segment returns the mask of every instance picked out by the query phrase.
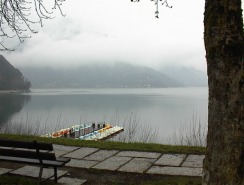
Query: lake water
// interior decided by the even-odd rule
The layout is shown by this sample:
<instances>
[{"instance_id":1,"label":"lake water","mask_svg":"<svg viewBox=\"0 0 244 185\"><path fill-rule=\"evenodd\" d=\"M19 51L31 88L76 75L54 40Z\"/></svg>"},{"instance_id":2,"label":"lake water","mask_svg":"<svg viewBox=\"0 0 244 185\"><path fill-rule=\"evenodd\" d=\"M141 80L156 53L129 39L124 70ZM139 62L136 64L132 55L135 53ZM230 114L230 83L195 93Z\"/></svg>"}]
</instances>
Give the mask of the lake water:
<instances>
[{"instance_id":1,"label":"lake water","mask_svg":"<svg viewBox=\"0 0 244 185\"><path fill-rule=\"evenodd\" d=\"M0 115L1 125L6 127L10 122L8 121L12 119L11 124L24 125L24 127L36 127L51 131L54 129L66 127L85 122L96 121L94 122L102 121L109 122L115 125L123 126L131 117L142 125L147 125L149 129L157 129L159 134L160 139L165 138L171 135L183 125L187 125L192 122L193 116L205 126L207 123L207 117L208 91L207 87L200 87L198 88L163 88L131 89L32 89L32 93L22 94L0 95Z\"/></svg>"}]
</instances>

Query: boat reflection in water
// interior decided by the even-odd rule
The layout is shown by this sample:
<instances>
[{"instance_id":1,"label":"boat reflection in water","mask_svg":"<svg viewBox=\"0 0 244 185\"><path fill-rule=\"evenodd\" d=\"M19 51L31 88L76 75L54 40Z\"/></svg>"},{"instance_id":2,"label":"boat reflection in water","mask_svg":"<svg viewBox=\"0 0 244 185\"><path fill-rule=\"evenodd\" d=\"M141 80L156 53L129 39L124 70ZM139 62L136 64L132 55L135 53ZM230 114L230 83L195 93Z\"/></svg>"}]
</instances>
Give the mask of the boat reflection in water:
<instances>
[{"instance_id":1,"label":"boat reflection in water","mask_svg":"<svg viewBox=\"0 0 244 185\"><path fill-rule=\"evenodd\" d=\"M58 131L53 132L48 134L43 135L40 137L44 137L59 138L57 137L70 138L84 140L104 140L112 137L116 135L124 130L123 127L115 126L112 125L104 122L100 122L96 124L95 122L89 122L91 123L86 123L72 126L69 128L62 129Z\"/></svg>"}]
</instances>

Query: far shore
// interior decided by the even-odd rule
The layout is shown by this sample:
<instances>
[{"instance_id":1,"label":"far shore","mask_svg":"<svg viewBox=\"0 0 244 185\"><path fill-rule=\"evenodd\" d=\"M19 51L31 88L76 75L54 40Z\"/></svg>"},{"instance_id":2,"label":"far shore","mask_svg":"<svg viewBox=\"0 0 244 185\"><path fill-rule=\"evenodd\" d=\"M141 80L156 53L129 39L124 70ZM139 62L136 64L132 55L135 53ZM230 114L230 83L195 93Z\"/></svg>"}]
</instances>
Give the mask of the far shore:
<instances>
[{"instance_id":1,"label":"far shore","mask_svg":"<svg viewBox=\"0 0 244 185\"><path fill-rule=\"evenodd\" d=\"M28 93L32 91L30 90L0 90L0 94L6 94L19 93Z\"/></svg>"}]
</instances>

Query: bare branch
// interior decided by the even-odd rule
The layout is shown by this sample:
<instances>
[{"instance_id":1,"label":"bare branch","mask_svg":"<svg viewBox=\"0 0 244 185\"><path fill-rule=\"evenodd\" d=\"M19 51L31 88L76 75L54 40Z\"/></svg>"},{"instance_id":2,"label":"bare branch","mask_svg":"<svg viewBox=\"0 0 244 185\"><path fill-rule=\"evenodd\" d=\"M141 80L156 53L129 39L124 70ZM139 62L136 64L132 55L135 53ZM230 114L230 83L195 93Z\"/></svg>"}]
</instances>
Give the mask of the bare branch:
<instances>
[{"instance_id":1,"label":"bare branch","mask_svg":"<svg viewBox=\"0 0 244 185\"><path fill-rule=\"evenodd\" d=\"M64 15L61 9L61 5L66 0L53 0L53 7L51 11L47 10L46 6L44 5L43 0L0 0L0 50L9 50L3 43L4 38L11 39L17 37L21 43L27 38L32 37L27 35L38 33L36 32L38 31L32 28L34 24L39 24L43 27L43 19L51 19L55 18L52 15L54 9L58 9L60 13L64 16ZM35 15L35 20L31 20L31 15Z\"/></svg>"},{"instance_id":2,"label":"bare branch","mask_svg":"<svg viewBox=\"0 0 244 185\"><path fill-rule=\"evenodd\" d=\"M0 51L5 51L6 50L11 51L15 51L6 47L1 43L0 42L0 46L3 48L0 48Z\"/></svg>"}]
</instances>

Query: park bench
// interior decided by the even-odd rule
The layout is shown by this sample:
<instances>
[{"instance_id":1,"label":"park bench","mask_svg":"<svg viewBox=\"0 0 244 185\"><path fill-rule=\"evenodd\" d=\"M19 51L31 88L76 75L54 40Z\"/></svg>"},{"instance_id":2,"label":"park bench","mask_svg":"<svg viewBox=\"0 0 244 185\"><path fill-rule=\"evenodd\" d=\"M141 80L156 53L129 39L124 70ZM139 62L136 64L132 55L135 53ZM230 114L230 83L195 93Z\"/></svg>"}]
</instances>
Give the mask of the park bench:
<instances>
[{"instance_id":1,"label":"park bench","mask_svg":"<svg viewBox=\"0 0 244 185\"><path fill-rule=\"evenodd\" d=\"M54 152L50 152L53 151L53 145L49 143L40 143L35 141L29 142L31 141L20 141L14 140L0 139L0 161L31 164L40 166L40 168L38 180L38 184L39 184L44 181L53 177L56 184L57 182L57 168L60 167L64 166L66 163L70 161L70 158L58 157L56 157ZM52 166L54 170L54 174L52 176L42 180L42 176L43 168L47 168Z\"/></svg>"}]
</instances>

